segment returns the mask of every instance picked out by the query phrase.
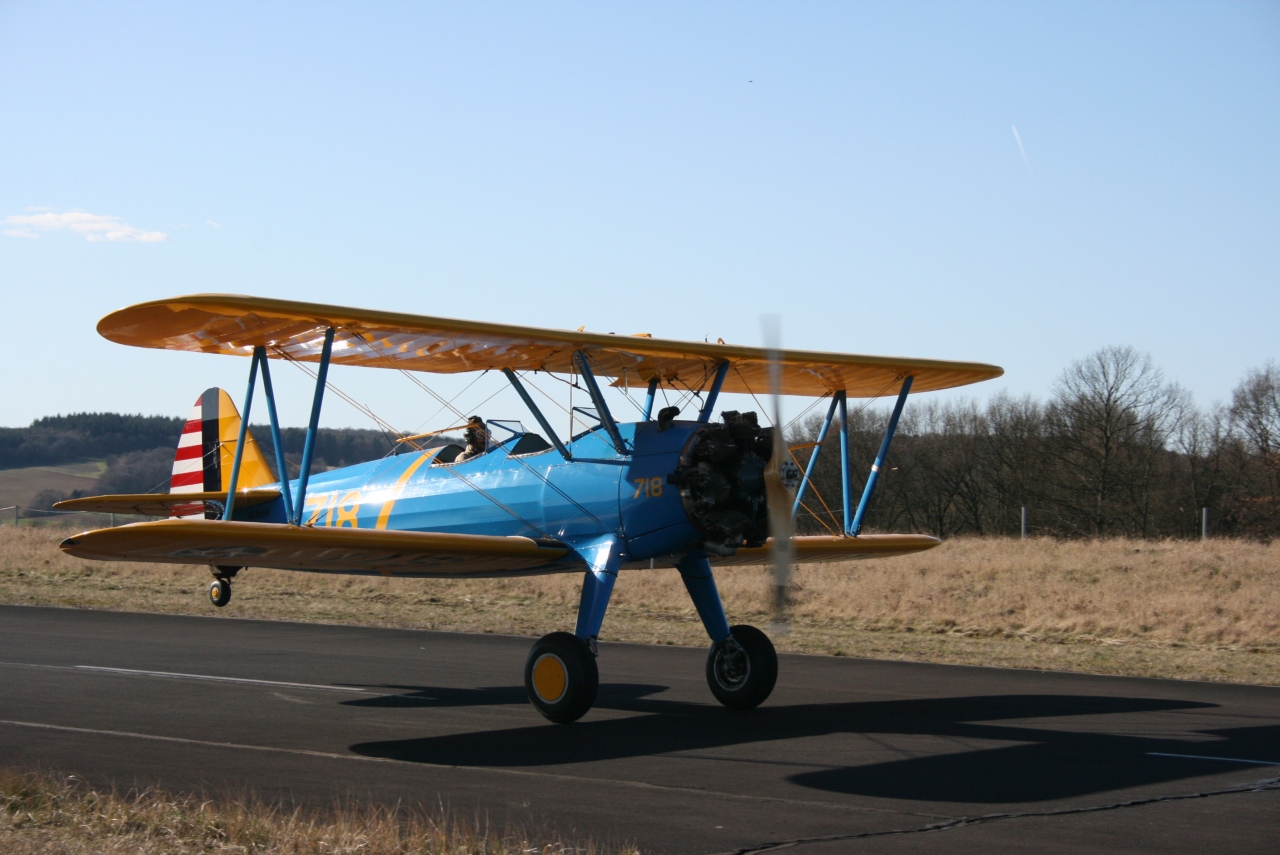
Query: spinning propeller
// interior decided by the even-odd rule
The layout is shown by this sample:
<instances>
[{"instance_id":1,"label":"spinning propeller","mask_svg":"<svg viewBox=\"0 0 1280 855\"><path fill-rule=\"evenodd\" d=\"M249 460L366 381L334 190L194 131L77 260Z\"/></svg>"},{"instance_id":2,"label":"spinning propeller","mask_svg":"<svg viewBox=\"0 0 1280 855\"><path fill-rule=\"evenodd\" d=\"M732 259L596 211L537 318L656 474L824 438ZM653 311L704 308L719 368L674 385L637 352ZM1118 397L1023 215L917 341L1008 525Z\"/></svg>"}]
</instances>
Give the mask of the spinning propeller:
<instances>
[{"instance_id":1,"label":"spinning propeller","mask_svg":"<svg viewBox=\"0 0 1280 855\"><path fill-rule=\"evenodd\" d=\"M792 539L794 532L792 509L800 476L799 469L791 459L785 437L781 408L782 386L780 323L778 315L762 316L765 347L768 355L771 399L772 451L764 473L769 519L769 530L772 542L773 580L772 629L777 633L784 634L789 631L790 593L790 577L794 556Z\"/></svg>"}]
</instances>

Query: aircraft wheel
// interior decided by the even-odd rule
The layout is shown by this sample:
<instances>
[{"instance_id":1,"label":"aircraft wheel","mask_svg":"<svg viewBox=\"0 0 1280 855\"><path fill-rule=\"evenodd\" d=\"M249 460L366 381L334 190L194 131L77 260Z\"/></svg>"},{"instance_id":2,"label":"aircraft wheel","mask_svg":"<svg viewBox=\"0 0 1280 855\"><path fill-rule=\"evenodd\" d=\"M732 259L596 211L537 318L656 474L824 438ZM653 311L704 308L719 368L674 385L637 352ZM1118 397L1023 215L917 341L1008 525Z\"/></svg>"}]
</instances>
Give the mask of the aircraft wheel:
<instances>
[{"instance_id":1,"label":"aircraft wheel","mask_svg":"<svg viewBox=\"0 0 1280 855\"><path fill-rule=\"evenodd\" d=\"M732 709L748 710L756 707L769 697L776 683L778 666L776 651L765 633L749 625L731 626L731 638L714 644L709 653L706 666L707 681L714 696L725 706Z\"/></svg>"},{"instance_id":2,"label":"aircraft wheel","mask_svg":"<svg viewBox=\"0 0 1280 855\"><path fill-rule=\"evenodd\" d=\"M532 647L526 663L524 677L526 689L532 705L546 718L557 723L573 722L585 714L592 706L596 698L598 687L598 671L594 656L586 642L569 633L557 632L544 636Z\"/></svg>"},{"instance_id":3,"label":"aircraft wheel","mask_svg":"<svg viewBox=\"0 0 1280 855\"><path fill-rule=\"evenodd\" d=\"M215 579L210 585L208 592L210 600L214 606L222 607L228 604L231 598L231 583L229 579Z\"/></svg>"}]
</instances>

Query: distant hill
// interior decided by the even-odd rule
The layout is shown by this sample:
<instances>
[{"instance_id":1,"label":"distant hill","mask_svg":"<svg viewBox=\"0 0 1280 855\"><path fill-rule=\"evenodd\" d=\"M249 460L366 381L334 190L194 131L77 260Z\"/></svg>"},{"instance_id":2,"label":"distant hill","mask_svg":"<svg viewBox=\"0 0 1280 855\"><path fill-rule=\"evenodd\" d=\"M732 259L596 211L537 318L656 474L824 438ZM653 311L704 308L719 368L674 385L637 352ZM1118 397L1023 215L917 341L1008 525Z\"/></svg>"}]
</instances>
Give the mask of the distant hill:
<instances>
[{"instance_id":1,"label":"distant hill","mask_svg":"<svg viewBox=\"0 0 1280 855\"><path fill-rule=\"evenodd\" d=\"M61 465L161 447L176 448L184 420L176 417L130 415L111 413L81 413L40 418L25 428L0 428L0 468Z\"/></svg>"},{"instance_id":2,"label":"distant hill","mask_svg":"<svg viewBox=\"0 0 1280 855\"><path fill-rule=\"evenodd\" d=\"M132 492L167 491L173 457L184 422L182 418L104 413L84 413L41 418L24 428L0 428L0 507L14 504L47 510L56 501L74 496ZM316 471L382 458L396 449L394 441L378 430L321 428L317 436L314 463ZM281 432L291 476L296 476L305 440L306 428L283 428ZM262 448L273 473L276 465L268 426L252 424L251 431Z\"/></svg>"},{"instance_id":3,"label":"distant hill","mask_svg":"<svg viewBox=\"0 0 1280 855\"><path fill-rule=\"evenodd\" d=\"M41 418L24 428L0 428L0 469L53 466L129 456L132 462L140 459L136 453L164 449L171 455L177 444L184 422L183 418L105 413L80 413ZM321 428L317 437L315 455L318 468L330 468L349 465L383 457L396 448L393 440L378 430L346 428ZM282 439L288 459L294 462L300 460L306 433L305 428L281 428ZM269 427L252 424L251 430L275 470Z\"/></svg>"}]
</instances>

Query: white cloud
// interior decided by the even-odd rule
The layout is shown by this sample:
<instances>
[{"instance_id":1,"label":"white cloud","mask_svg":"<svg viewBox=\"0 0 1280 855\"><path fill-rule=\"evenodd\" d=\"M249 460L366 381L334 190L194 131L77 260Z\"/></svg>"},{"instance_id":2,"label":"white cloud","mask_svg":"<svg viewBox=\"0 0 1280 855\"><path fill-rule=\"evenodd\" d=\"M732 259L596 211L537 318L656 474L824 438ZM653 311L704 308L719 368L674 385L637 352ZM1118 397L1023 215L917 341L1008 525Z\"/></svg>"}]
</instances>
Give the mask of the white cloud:
<instances>
[{"instance_id":1,"label":"white cloud","mask_svg":"<svg viewBox=\"0 0 1280 855\"><path fill-rule=\"evenodd\" d=\"M67 230L84 235L87 241L163 242L168 240L168 235L159 231L147 231L125 223L119 217L98 215L80 211L57 213L41 209L28 209L42 212L8 216L4 219L3 224L17 227L4 230L4 234L11 237L32 238L39 237L41 232Z\"/></svg>"}]
</instances>

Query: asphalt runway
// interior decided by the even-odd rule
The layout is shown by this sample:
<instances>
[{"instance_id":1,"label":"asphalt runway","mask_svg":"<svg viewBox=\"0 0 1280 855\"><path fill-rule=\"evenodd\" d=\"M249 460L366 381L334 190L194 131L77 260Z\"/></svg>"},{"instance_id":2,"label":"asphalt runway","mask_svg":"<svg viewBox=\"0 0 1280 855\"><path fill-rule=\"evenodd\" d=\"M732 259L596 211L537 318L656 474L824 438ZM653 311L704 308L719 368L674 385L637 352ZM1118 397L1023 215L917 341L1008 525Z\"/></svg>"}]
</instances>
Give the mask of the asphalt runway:
<instances>
[{"instance_id":1,"label":"asphalt runway","mask_svg":"<svg viewBox=\"0 0 1280 855\"><path fill-rule=\"evenodd\" d=\"M531 639L0 605L0 762L11 767L52 769L116 785L153 784L322 805L344 797L438 805L503 826L552 827L571 837L636 842L647 853L749 852L787 843L796 852L1280 852L1280 770L1280 760L1280 689L1273 688L783 655L778 689L763 707L745 714L715 705L703 680L704 650L601 643L601 692L595 710L570 726L548 724L525 701L521 670Z\"/></svg>"}]
</instances>

